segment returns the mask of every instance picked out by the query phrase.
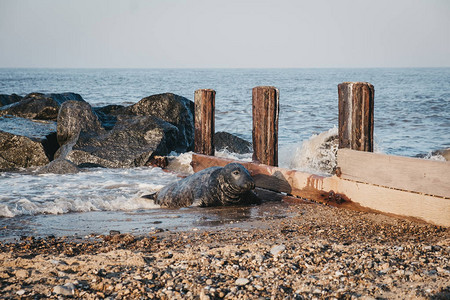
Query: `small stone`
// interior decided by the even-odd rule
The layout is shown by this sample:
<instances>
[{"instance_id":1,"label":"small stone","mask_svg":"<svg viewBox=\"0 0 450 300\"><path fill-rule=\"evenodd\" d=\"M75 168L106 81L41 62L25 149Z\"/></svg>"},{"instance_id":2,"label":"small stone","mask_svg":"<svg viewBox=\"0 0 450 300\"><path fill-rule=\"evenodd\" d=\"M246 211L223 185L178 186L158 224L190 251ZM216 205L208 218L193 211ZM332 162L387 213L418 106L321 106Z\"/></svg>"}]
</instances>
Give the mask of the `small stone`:
<instances>
[{"instance_id":1,"label":"small stone","mask_svg":"<svg viewBox=\"0 0 450 300\"><path fill-rule=\"evenodd\" d=\"M69 287L65 286L61 286L60 285L53 287L53 293L60 295L68 296L72 296L74 294L74 290Z\"/></svg>"},{"instance_id":2,"label":"small stone","mask_svg":"<svg viewBox=\"0 0 450 300\"><path fill-rule=\"evenodd\" d=\"M403 270L397 270L395 274L399 276L404 275L405 275L405 271Z\"/></svg>"},{"instance_id":3,"label":"small stone","mask_svg":"<svg viewBox=\"0 0 450 300\"><path fill-rule=\"evenodd\" d=\"M207 285L212 285L213 283L214 282L210 279L206 280L206 282Z\"/></svg>"},{"instance_id":4,"label":"small stone","mask_svg":"<svg viewBox=\"0 0 450 300\"><path fill-rule=\"evenodd\" d=\"M17 278L24 279L29 277L29 271L24 269L20 269L22 270L17 270L15 273L15 275Z\"/></svg>"},{"instance_id":5,"label":"small stone","mask_svg":"<svg viewBox=\"0 0 450 300\"><path fill-rule=\"evenodd\" d=\"M276 245L271 248L270 252L273 256L277 256L286 249L285 245Z\"/></svg>"},{"instance_id":6,"label":"small stone","mask_svg":"<svg viewBox=\"0 0 450 300\"><path fill-rule=\"evenodd\" d=\"M206 295L204 290L202 290L200 294L200 300L210 300L210 299L209 295Z\"/></svg>"},{"instance_id":7,"label":"small stone","mask_svg":"<svg viewBox=\"0 0 450 300\"><path fill-rule=\"evenodd\" d=\"M235 285L242 286L243 286L249 283L249 280L246 278L239 278L235 281Z\"/></svg>"},{"instance_id":8,"label":"small stone","mask_svg":"<svg viewBox=\"0 0 450 300\"><path fill-rule=\"evenodd\" d=\"M23 289L19 290L15 293L20 296L21 296L25 294L27 292Z\"/></svg>"}]
</instances>

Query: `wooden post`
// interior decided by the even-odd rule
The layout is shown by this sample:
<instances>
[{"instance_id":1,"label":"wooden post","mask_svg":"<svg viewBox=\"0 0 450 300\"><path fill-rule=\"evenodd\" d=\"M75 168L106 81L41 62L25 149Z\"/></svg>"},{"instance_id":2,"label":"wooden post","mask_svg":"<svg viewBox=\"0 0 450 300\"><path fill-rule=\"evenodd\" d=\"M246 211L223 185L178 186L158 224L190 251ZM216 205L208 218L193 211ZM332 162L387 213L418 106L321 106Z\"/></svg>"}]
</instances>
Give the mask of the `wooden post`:
<instances>
[{"instance_id":1,"label":"wooden post","mask_svg":"<svg viewBox=\"0 0 450 300\"><path fill-rule=\"evenodd\" d=\"M253 126L252 134L253 142L253 160L266 165L274 166L278 166L278 127L279 105L279 92L277 88L269 86L254 87L252 93Z\"/></svg>"},{"instance_id":2,"label":"wooden post","mask_svg":"<svg viewBox=\"0 0 450 300\"><path fill-rule=\"evenodd\" d=\"M194 146L194 151L197 153L207 155L214 155L214 139L215 128L214 124L215 100L215 91L211 89L200 89L195 91L194 95L195 109L195 123Z\"/></svg>"},{"instance_id":3,"label":"wooden post","mask_svg":"<svg viewBox=\"0 0 450 300\"><path fill-rule=\"evenodd\" d=\"M370 83L364 82L345 82L338 85L339 104L339 148L348 148L361 151L373 152L373 139L374 117L374 87Z\"/></svg>"}]
</instances>

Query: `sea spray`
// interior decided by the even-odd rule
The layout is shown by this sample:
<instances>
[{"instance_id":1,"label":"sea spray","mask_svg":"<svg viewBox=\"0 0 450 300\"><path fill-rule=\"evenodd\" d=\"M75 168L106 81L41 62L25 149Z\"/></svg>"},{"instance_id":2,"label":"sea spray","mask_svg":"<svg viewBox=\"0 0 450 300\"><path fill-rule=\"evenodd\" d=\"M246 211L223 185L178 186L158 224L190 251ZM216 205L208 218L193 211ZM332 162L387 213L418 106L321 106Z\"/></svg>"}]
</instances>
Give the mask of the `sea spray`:
<instances>
[{"instance_id":1,"label":"sea spray","mask_svg":"<svg viewBox=\"0 0 450 300\"><path fill-rule=\"evenodd\" d=\"M231 159L236 160L247 162L251 162L252 160L252 153L250 153L240 154L231 152L226 149L224 149L215 152L215 156L218 157L227 158Z\"/></svg>"},{"instance_id":2,"label":"sea spray","mask_svg":"<svg viewBox=\"0 0 450 300\"><path fill-rule=\"evenodd\" d=\"M180 154L172 151L168 157L169 161L167 168L170 171L178 173L182 176L186 176L194 173L193 169L191 165L192 157L193 152L189 152L183 153Z\"/></svg>"},{"instance_id":3,"label":"sea spray","mask_svg":"<svg viewBox=\"0 0 450 300\"><path fill-rule=\"evenodd\" d=\"M336 168L337 160L336 161L338 145L338 128L332 128L327 131L317 134L312 135L309 139L295 145L291 145L280 148L279 153L279 161L281 167L314 173L323 174L332 174Z\"/></svg>"}]
</instances>

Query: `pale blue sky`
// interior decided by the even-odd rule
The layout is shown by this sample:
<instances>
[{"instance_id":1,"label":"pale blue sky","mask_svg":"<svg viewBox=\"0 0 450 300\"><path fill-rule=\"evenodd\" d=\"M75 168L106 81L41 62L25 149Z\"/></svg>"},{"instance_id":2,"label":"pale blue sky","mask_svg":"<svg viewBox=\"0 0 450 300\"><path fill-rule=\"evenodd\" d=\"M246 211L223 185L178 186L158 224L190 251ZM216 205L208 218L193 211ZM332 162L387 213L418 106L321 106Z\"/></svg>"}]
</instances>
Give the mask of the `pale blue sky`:
<instances>
[{"instance_id":1,"label":"pale blue sky","mask_svg":"<svg viewBox=\"0 0 450 300\"><path fill-rule=\"evenodd\" d=\"M444 0L273 0L269 1L223 0L120 0L0 0L0 67L117 67L121 68L248 67L254 68L279 67L450 67L450 0Z\"/></svg>"}]
</instances>

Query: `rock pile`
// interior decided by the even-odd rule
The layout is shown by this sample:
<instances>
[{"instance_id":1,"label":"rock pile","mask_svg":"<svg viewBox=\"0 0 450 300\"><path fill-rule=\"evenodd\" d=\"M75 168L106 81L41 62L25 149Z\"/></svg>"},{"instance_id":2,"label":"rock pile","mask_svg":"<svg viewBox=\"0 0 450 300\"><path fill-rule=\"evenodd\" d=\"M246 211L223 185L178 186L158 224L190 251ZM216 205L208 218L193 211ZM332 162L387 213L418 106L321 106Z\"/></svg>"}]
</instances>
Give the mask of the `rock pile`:
<instances>
[{"instance_id":1,"label":"rock pile","mask_svg":"<svg viewBox=\"0 0 450 300\"><path fill-rule=\"evenodd\" d=\"M169 93L156 95L144 98L136 104L126 107L115 105L93 108L78 95L73 93L49 94L32 93L22 98L16 95L1 95L2 106L0 110L0 170L6 170L46 165L54 160L67 160L79 167L134 167L146 165L154 155L168 155L171 151L182 152L193 150L194 126L194 103L183 97ZM58 166L58 172L64 173L64 166L69 166L72 173L72 165L61 163L54 163ZM43 171L53 169L44 167Z\"/></svg>"}]
</instances>

